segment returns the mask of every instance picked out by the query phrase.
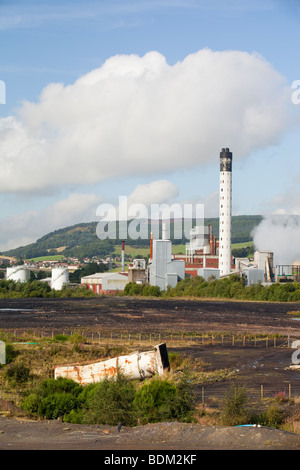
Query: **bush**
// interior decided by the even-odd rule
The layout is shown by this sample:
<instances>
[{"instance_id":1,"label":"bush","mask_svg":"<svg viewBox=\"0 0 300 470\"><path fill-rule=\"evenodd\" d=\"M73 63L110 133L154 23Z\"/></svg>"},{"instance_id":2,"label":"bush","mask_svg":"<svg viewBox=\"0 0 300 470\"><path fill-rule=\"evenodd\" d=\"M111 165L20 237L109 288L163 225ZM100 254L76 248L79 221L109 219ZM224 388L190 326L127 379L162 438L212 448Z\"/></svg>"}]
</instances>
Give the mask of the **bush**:
<instances>
[{"instance_id":1,"label":"bush","mask_svg":"<svg viewBox=\"0 0 300 470\"><path fill-rule=\"evenodd\" d=\"M143 423L175 420L184 421L192 421L194 409L189 382L183 378L177 386L166 380L154 379L144 382L137 392L135 383L119 374L115 379L107 378L99 383L82 386L69 379L63 378L45 380L39 386L23 399L22 408L30 413L51 419L56 419L60 417L65 421L74 423L118 425L121 421L126 426L135 426L138 422Z\"/></svg>"},{"instance_id":2,"label":"bush","mask_svg":"<svg viewBox=\"0 0 300 470\"><path fill-rule=\"evenodd\" d=\"M148 296L157 297L161 295L161 292L158 286L152 286L148 284L139 284L132 282L128 282L125 286L123 293L124 295L133 296Z\"/></svg>"},{"instance_id":3,"label":"bush","mask_svg":"<svg viewBox=\"0 0 300 470\"><path fill-rule=\"evenodd\" d=\"M118 425L121 421L124 425L131 426L137 424L137 416L134 404L135 390L134 384L119 374L116 379L111 379L107 378L103 381L95 385L95 386L89 395L86 403L87 411L84 417L84 423L89 424L97 424Z\"/></svg>"},{"instance_id":4,"label":"bush","mask_svg":"<svg viewBox=\"0 0 300 470\"><path fill-rule=\"evenodd\" d=\"M232 426L240 425L248 422L249 416L245 409L245 405L247 401L247 396L244 387L231 387L229 391L225 396L224 401L221 412L221 420L223 425Z\"/></svg>"},{"instance_id":5,"label":"bush","mask_svg":"<svg viewBox=\"0 0 300 470\"><path fill-rule=\"evenodd\" d=\"M284 411L280 406L278 403L271 404L264 412L260 413L257 417L257 423L263 426L266 426L275 428L279 428L279 426L283 423L285 419L285 415Z\"/></svg>"},{"instance_id":6,"label":"bush","mask_svg":"<svg viewBox=\"0 0 300 470\"><path fill-rule=\"evenodd\" d=\"M79 396L83 389L83 387L70 379L62 378L56 379L48 379L42 382L37 388L37 389L24 398L22 404L21 403L22 408L31 413L50 419L56 419L61 416L66 422L68 419L68 415L74 410L79 410L81 407L81 402Z\"/></svg>"},{"instance_id":7,"label":"bush","mask_svg":"<svg viewBox=\"0 0 300 470\"><path fill-rule=\"evenodd\" d=\"M16 363L18 364L13 364L8 367L6 371L5 375L9 382L10 382L16 385L21 385L27 382L30 378L30 370L22 363Z\"/></svg>"},{"instance_id":8,"label":"bush","mask_svg":"<svg viewBox=\"0 0 300 470\"><path fill-rule=\"evenodd\" d=\"M143 384L136 394L135 405L139 411L139 417L141 424L145 424L149 422L174 421L174 420L185 421L191 421L193 413L193 404L191 391L187 380L182 380L178 386L166 380L156 379L144 382Z\"/></svg>"}]
</instances>

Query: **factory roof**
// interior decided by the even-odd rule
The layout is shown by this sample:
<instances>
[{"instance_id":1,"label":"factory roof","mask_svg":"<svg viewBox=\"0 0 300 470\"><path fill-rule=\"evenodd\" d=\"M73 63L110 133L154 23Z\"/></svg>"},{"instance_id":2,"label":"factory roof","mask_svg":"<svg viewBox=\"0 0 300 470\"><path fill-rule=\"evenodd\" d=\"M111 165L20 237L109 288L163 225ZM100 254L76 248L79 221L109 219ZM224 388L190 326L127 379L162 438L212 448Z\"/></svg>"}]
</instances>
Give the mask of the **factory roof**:
<instances>
[{"instance_id":1,"label":"factory roof","mask_svg":"<svg viewBox=\"0 0 300 470\"><path fill-rule=\"evenodd\" d=\"M117 279L125 278L123 277L128 275L126 274L128 273L123 273L123 274L116 272L106 272L104 273L96 273L82 277L81 279L97 279L102 280L100 279L111 277Z\"/></svg>"}]
</instances>

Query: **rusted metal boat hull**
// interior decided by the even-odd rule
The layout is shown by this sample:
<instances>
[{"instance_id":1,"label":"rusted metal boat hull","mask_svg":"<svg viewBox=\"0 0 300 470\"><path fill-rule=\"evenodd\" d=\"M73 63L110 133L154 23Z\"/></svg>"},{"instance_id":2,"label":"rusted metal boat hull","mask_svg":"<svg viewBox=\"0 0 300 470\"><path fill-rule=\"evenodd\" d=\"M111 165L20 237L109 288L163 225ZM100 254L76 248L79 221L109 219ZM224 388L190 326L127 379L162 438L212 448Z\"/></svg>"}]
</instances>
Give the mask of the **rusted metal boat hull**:
<instances>
[{"instance_id":1,"label":"rusted metal boat hull","mask_svg":"<svg viewBox=\"0 0 300 470\"><path fill-rule=\"evenodd\" d=\"M145 379L157 375L161 376L166 370L169 370L169 363L167 349L165 342L155 346L152 350L144 352L135 352L128 355L120 356L103 361L95 362L83 365L73 364L58 366L54 369L54 378L63 377L71 379L78 383L85 385L92 383L96 383L108 378L116 377L118 372L130 379Z\"/></svg>"}]
</instances>

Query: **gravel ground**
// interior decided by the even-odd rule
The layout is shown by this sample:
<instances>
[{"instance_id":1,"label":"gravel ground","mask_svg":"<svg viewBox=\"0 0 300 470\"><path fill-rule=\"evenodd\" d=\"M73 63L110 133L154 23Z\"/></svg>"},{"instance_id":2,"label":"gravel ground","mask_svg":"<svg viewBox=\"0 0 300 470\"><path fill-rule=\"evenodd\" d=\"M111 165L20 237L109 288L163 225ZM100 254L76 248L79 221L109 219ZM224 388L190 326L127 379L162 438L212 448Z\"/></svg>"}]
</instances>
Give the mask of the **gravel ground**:
<instances>
[{"instance_id":1,"label":"gravel ground","mask_svg":"<svg viewBox=\"0 0 300 470\"><path fill-rule=\"evenodd\" d=\"M0 416L0 450L104 450L111 451L134 450L171 450L175 451L192 450L300 450L300 435L264 427L242 427L204 426L195 424L177 423L161 423L139 426L132 428L122 427L119 433L117 427L94 425L77 425L55 421L40 421L18 420L14 418Z\"/></svg>"}]
</instances>

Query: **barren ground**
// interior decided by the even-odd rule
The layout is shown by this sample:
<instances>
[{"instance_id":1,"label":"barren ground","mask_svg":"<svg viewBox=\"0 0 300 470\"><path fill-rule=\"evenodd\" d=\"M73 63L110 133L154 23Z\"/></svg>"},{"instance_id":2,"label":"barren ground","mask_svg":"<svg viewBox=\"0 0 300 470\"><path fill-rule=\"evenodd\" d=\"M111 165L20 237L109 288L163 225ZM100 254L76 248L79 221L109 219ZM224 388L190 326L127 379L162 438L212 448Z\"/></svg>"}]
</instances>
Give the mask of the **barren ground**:
<instances>
[{"instance_id":1,"label":"barren ground","mask_svg":"<svg viewBox=\"0 0 300 470\"><path fill-rule=\"evenodd\" d=\"M33 330L46 334L84 328L97 332L119 331L176 332L243 332L257 334L270 334L289 335L291 339L300 337L300 323L285 314L288 310L300 310L300 304L187 300L141 299L121 297L106 297L86 299L0 299L0 328L13 331L26 331ZM154 449L158 450L245 449L274 449L279 450L300 449L300 435L267 428L205 426L177 423L165 423L151 424L134 428L122 428L120 434L115 427L72 425L55 421L30 421L24 418L17 419L0 415L0 449L82 449L129 450ZM274 347L227 346L195 344L193 347L167 348L171 350L179 350L194 357L200 357L213 368L230 368L236 370L232 380L257 390L263 382L265 388L278 385L278 390L282 390L282 384L292 384L292 390L297 390L300 384L300 373L285 368L291 364L291 352L290 348ZM224 386L223 381L206 386L216 391ZM200 398L201 389L199 385L198 392Z\"/></svg>"}]
</instances>

